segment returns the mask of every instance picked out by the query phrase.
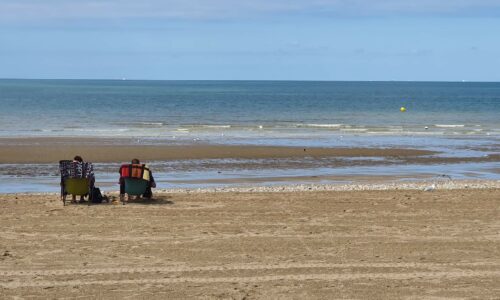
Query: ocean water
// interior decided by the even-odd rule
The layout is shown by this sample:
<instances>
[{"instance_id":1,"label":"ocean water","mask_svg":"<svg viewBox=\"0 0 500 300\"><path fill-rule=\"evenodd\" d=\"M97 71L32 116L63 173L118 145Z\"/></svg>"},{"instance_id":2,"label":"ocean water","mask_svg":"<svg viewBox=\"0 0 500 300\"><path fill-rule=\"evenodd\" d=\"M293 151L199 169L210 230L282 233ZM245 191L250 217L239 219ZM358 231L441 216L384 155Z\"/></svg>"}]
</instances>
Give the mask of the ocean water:
<instances>
[{"instance_id":1,"label":"ocean water","mask_svg":"<svg viewBox=\"0 0 500 300\"><path fill-rule=\"evenodd\" d=\"M285 143L299 140L332 143L327 139L334 136L432 136L441 135L488 136L500 134L500 83L375 82L319 82L273 81L142 81L120 80L0 80L0 136L117 136L144 137L167 142L200 140L221 143ZM402 105L408 110L404 113L400 112Z\"/></svg>"},{"instance_id":2,"label":"ocean water","mask_svg":"<svg viewBox=\"0 0 500 300\"><path fill-rule=\"evenodd\" d=\"M172 144L197 143L345 147L396 147L426 149L440 152L439 157L480 157L500 153L500 83L440 82L309 82L287 81L149 81L115 80L0 80L0 137L70 137L74 136L97 137L129 137L142 144ZM248 164L257 167L243 168L240 161L223 160L209 163L217 167L211 168L203 161L149 162L154 170L160 188L301 183L327 183L344 182L367 176L390 176L403 180L419 178L437 178L444 175L457 179L489 179L500 180L500 161L423 165L389 164L382 159L381 163L348 167L323 166L317 161L304 162L303 167L277 169L258 159ZM57 165L0 165L0 193L15 192L58 191ZM97 182L106 190L116 190L116 171L113 165L96 164ZM49 176L20 176L22 168L51 170ZM405 107L407 112L400 112L400 107Z\"/></svg>"}]
</instances>

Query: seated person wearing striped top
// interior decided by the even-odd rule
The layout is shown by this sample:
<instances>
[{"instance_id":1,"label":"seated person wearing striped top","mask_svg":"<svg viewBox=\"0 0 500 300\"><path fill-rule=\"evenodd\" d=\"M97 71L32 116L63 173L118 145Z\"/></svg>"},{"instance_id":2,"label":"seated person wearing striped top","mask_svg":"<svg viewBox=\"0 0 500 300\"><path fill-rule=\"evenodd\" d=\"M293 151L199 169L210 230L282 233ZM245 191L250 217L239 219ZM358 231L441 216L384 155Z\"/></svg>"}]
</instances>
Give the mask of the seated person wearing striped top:
<instances>
[{"instance_id":1,"label":"seated person wearing striped top","mask_svg":"<svg viewBox=\"0 0 500 300\"><path fill-rule=\"evenodd\" d=\"M60 181L61 189L61 199L65 200L67 193L65 185L65 180L71 178L89 178L89 191L92 191L95 181L92 163L83 161L82 157L77 155L72 160L63 160L59 161L59 166L61 177L61 183ZM76 204L76 196L72 194L72 202ZM80 196L80 203L84 202L84 196Z\"/></svg>"}]
</instances>

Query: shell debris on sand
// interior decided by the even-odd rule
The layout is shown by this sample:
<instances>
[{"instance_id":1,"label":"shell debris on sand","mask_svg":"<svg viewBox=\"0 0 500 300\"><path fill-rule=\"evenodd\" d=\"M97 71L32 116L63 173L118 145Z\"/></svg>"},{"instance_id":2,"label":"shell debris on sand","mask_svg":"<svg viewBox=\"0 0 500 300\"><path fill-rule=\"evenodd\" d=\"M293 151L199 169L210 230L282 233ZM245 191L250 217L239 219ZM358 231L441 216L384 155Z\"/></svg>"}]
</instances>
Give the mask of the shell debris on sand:
<instances>
[{"instance_id":1,"label":"shell debris on sand","mask_svg":"<svg viewBox=\"0 0 500 300\"><path fill-rule=\"evenodd\" d=\"M195 193L215 193L238 192L291 192L318 191L358 191L381 190L423 190L427 188L451 190L460 189L477 189L500 188L500 180L463 180L445 181L427 180L429 181L401 182L373 183L357 184L301 184L295 185L273 186L234 187L205 188L191 189L169 189L159 190L160 193L184 193L188 192Z\"/></svg>"},{"instance_id":2,"label":"shell debris on sand","mask_svg":"<svg viewBox=\"0 0 500 300\"><path fill-rule=\"evenodd\" d=\"M266 186L230 187L190 188L182 188L156 189L156 193L164 194L175 193L184 193L188 194L197 193L229 193L234 192L247 193L251 192L256 193L304 192L309 191L362 191L403 190L424 190L428 188L444 190L469 189L479 189L500 188L500 180L456 180L440 181L435 179L433 180L428 180L409 182L394 182L372 183L330 184L306 184L288 185ZM24 193L8 193L4 195L59 195L59 193L39 193L41 192L33 193L26 192ZM119 191L107 191L105 195L117 195Z\"/></svg>"}]
</instances>

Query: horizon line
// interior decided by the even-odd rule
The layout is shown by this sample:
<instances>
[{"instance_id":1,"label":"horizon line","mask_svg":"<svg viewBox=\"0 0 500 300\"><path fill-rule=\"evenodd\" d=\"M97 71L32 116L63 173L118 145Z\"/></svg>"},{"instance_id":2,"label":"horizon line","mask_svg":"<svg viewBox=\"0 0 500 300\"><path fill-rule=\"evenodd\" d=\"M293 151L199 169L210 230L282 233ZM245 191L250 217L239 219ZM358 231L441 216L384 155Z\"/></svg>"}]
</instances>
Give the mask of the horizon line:
<instances>
[{"instance_id":1,"label":"horizon line","mask_svg":"<svg viewBox=\"0 0 500 300\"><path fill-rule=\"evenodd\" d=\"M348 79L342 80L343 79L333 80L311 79L155 79L125 78L34 78L0 77L0 80L61 80L74 81L78 80L87 81L97 80L106 81L238 81L242 82L247 81L276 82L399 82L444 83L500 83L500 81L490 81L468 80L395 80L352 80Z\"/></svg>"}]
</instances>

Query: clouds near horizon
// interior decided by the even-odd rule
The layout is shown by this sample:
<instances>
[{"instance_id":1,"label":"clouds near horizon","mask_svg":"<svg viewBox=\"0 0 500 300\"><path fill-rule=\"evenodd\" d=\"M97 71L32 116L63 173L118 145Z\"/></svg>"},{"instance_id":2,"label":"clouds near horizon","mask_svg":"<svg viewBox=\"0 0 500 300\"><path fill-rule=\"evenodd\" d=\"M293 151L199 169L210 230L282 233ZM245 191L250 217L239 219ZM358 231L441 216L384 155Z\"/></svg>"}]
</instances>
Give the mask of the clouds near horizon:
<instances>
[{"instance_id":1,"label":"clouds near horizon","mask_svg":"<svg viewBox=\"0 0 500 300\"><path fill-rule=\"evenodd\" d=\"M259 17L294 14L342 17L360 17L415 16L444 16L459 17L500 16L500 1L494 0L442 0L438 1L432 0L297 0L262 0L242 1L220 0L126 0L82 0L78 1L70 0L1 0L0 5L0 19L4 22L16 22L79 19L119 19L154 18L180 20L205 19L228 19L246 17Z\"/></svg>"}]
</instances>

